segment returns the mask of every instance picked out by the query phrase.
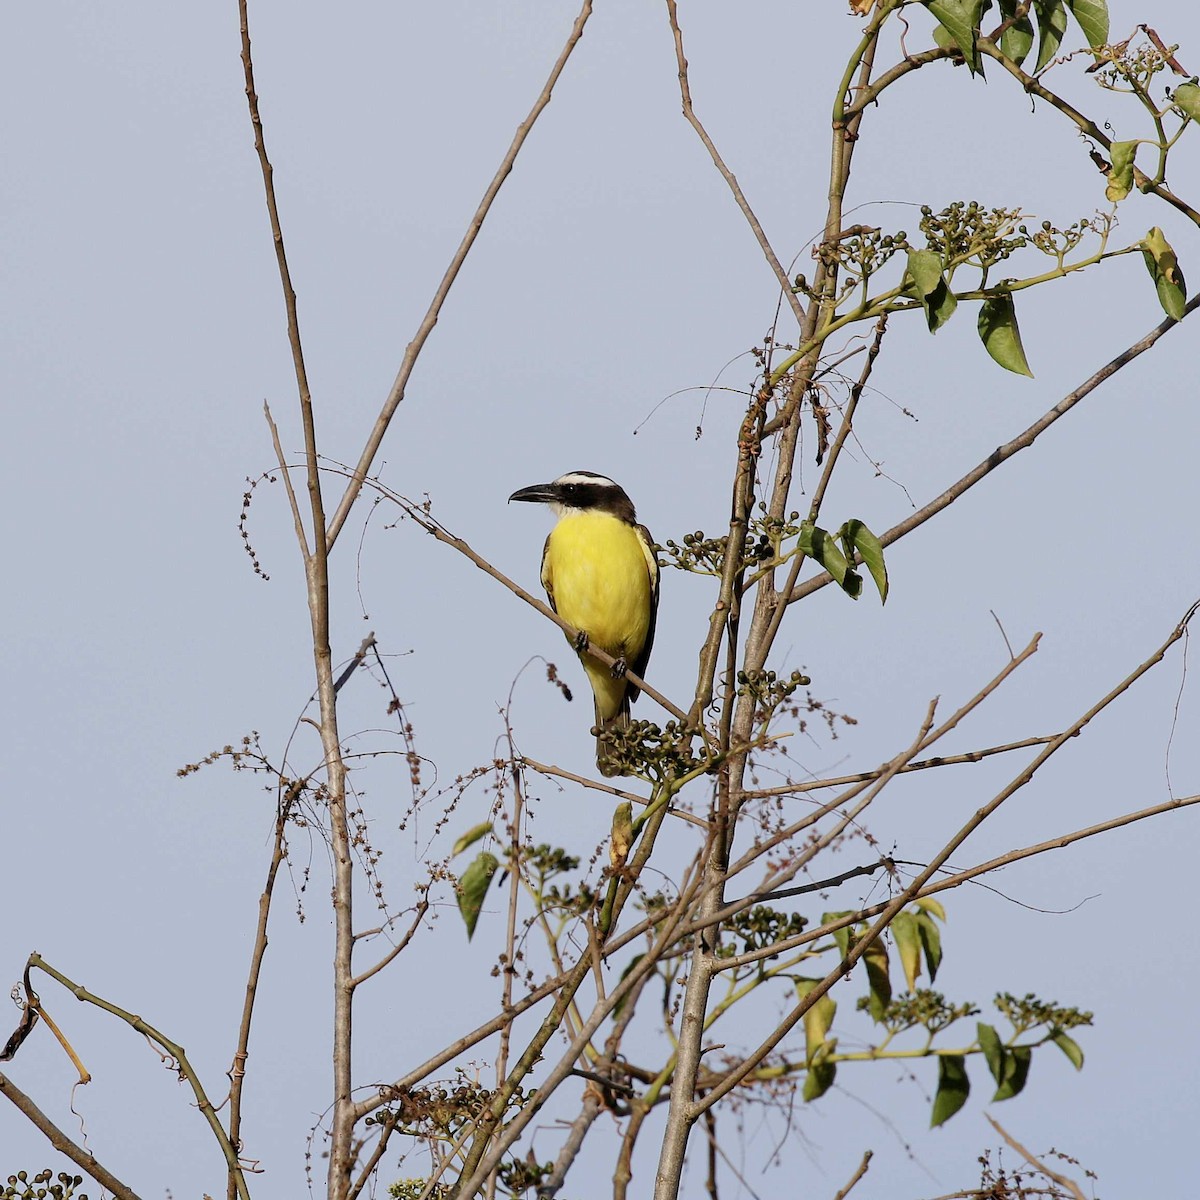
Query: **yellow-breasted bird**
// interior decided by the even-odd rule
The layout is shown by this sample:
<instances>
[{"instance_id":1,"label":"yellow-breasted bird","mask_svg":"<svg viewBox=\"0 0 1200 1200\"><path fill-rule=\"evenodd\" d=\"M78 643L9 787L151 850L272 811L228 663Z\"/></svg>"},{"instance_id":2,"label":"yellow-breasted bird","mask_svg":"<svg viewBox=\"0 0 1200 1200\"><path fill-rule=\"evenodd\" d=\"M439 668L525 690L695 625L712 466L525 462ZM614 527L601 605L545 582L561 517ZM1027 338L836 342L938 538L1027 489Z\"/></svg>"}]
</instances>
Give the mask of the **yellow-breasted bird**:
<instances>
[{"instance_id":1,"label":"yellow-breasted bird","mask_svg":"<svg viewBox=\"0 0 1200 1200\"><path fill-rule=\"evenodd\" d=\"M604 731L628 725L630 707L640 690L625 678L626 668L643 677L653 643L659 591L659 571L649 530L637 523L635 507L623 489L611 479L593 472L580 470L568 473L551 482L518 489L508 500L547 503L559 518L545 541L540 577L554 611L581 633L579 649L595 698L598 768L608 777L619 772L606 758ZM618 660L613 670L581 652L590 643Z\"/></svg>"}]
</instances>

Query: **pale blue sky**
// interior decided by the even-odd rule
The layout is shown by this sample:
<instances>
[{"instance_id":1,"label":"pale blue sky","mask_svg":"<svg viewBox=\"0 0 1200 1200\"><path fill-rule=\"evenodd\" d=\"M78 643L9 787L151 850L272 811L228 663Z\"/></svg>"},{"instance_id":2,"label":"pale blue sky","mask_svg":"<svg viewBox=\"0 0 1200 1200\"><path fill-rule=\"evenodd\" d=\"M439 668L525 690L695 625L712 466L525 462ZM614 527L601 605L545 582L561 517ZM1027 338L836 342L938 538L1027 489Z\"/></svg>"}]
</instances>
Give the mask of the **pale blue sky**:
<instances>
[{"instance_id":1,"label":"pale blue sky","mask_svg":"<svg viewBox=\"0 0 1200 1200\"><path fill-rule=\"evenodd\" d=\"M258 780L217 768L177 781L175 769L255 729L276 761L312 686L302 585L281 486L257 489L250 530L270 583L253 575L236 529L244 480L273 466L261 402L269 398L290 450L300 445L278 285L244 103L234 6L10 5L1 22L0 385L6 417L9 584L2 595L8 904L0 924L0 977L16 981L29 950L183 1042L216 1094L228 1065L274 810ZM582 466L618 478L659 540L721 528L737 398L680 389L751 384L748 358L774 313L773 279L679 108L671 41L662 7L615 0L600 6L445 308L384 448L384 477L530 588L547 521L504 500L514 489ZM993 610L1015 644L1044 631L1041 651L944 749L957 751L1063 728L1150 653L1196 596L1195 339L1188 326L1123 373L946 514L892 549L889 605L822 592L795 611L784 641L819 695L860 722L836 741L797 742L793 755L812 771L870 768L910 741L932 696L957 706L1006 660ZM324 5L251 4L259 85L326 454L353 460L468 216L569 29L573 5ZM1194 1185L1197 940L1190 925L1197 817L1189 811L1035 860L949 898L943 990L984 1004L1001 987L1095 1010L1082 1076L1056 1055L1036 1055L1027 1095L990 1110L1031 1148L1059 1147L1099 1173L1100 1196L1186 1195ZM932 339L910 321L887 344L857 426L864 450L831 493L826 511L887 529L1021 429L1162 316L1139 257L1021 300L1032 382L990 364L965 313ZM583 690L558 632L433 540L378 513L356 559L365 505L349 525L335 564L335 654L346 658L373 628L426 753L446 781L491 756L502 704L527 659L546 654ZM856 30L841 5L682 5L696 103L786 262L822 227L829 93ZM861 221L915 231L918 204L973 198L1067 223L1104 205L1102 182L1071 130L992 71L984 84L942 63L908 83L865 125L852 194ZM304 1133L326 1103L329 933L323 851L315 845L302 925L290 883L280 889L251 1061L247 1150L265 1166L256 1197L302 1195ZM981 1066L969 1107L940 1132L926 1131L933 1069L843 1068L837 1091L802 1112L784 1157L806 1196L833 1196L868 1146L878 1155L855 1200L938 1195L973 1183L975 1155L992 1143ZM964 863L1166 799L1167 744L1182 682L1170 772L1177 795L1198 791L1197 699L1178 650L967 844ZM45 986L41 993L96 1077L74 1096L97 1154L146 1197L224 1191L221 1159L186 1095L134 1034ZM407 962L366 996L360 1075L393 1075L494 1006L495 919L468 945L450 911ZM903 781L872 812L871 831L902 859L926 856L1009 776L996 762ZM591 753L587 714L541 684L536 663L515 686L514 716L525 752L582 771ZM667 572L651 680L676 700L689 693L708 594L703 580ZM384 761L361 775L396 903L405 902L433 817L399 836L406 770ZM608 804L542 787L533 836L590 850L609 829ZM41 1029L6 1070L71 1132L69 1064ZM1200 13L1170 0L1112 0L1114 38L1145 20L1200 65ZM1138 194L1120 208L1119 241L1160 223L1200 282L1200 235ZM7 1105L0 1109L0 1170L56 1161ZM779 1194L759 1170L780 1128L749 1115L744 1173L761 1195ZM1183 197L1200 198L1200 132L1187 132L1169 180ZM348 699L344 729L383 725L381 693L362 679ZM1139 135L1126 107L1100 99L1120 138ZM603 1174L571 1182L575 1200L608 1194ZM452 1013L432 976L453 971ZM471 796L460 824L481 819L486 798ZM534 1142L543 1159L558 1146L551 1129ZM866 892L844 889L830 907L848 907ZM296 766L317 755L301 734ZM310 851L296 840L297 884ZM928 44L915 17L909 49Z\"/></svg>"}]
</instances>

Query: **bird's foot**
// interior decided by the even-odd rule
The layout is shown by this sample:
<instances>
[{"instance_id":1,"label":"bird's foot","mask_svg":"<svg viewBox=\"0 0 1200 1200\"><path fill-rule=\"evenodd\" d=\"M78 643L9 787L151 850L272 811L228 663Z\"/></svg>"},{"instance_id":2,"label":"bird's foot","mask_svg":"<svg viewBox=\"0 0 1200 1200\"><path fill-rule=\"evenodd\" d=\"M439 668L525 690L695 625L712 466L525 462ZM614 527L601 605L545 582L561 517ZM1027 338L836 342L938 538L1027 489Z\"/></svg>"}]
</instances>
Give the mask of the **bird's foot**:
<instances>
[{"instance_id":1,"label":"bird's foot","mask_svg":"<svg viewBox=\"0 0 1200 1200\"><path fill-rule=\"evenodd\" d=\"M589 637L585 630L579 630L574 639L573 646L577 653L582 654L588 650L589 646Z\"/></svg>"},{"instance_id":2,"label":"bird's foot","mask_svg":"<svg viewBox=\"0 0 1200 1200\"><path fill-rule=\"evenodd\" d=\"M611 671L613 677L619 679L624 678L628 670L628 665L624 656L622 655L613 664Z\"/></svg>"}]
</instances>

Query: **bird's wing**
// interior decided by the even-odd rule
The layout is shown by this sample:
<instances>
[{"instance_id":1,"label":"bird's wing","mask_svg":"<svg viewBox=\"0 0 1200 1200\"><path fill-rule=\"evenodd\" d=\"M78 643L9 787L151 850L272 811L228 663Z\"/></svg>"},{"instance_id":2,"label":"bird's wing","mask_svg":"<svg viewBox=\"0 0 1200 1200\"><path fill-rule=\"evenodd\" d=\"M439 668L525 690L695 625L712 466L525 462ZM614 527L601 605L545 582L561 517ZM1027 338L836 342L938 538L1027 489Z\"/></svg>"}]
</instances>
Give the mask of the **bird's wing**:
<instances>
[{"instance_id":1,"label":"bird's wing","mask_svg":"<svg viewBox=\"0 0 1200 1200\"><path fill-rule=\"evenodd\" d=\"M637 525L637 530L650 577L651 590L650 603L651 609L648 630L644 644L631 668L641 678L648 663L654 640L659 596L660 572L654 548L654 539L645 525ZM631 685L629 689L629 701L636 700L641 690Z\"/></svg>"},{"instance_id":2,"label":"bird's wing","mask_svg":"<svg viewBox=\"0 0 1200 1200\"><path fill-rule=\"evenodd\" d=\"M549 549L550 545L550 535L548 535L544 544L541 568L540 579L548 598L551 607L557 614L557 608L554 595L552 573L550 569Z\"/></svg>"}]
</instances>

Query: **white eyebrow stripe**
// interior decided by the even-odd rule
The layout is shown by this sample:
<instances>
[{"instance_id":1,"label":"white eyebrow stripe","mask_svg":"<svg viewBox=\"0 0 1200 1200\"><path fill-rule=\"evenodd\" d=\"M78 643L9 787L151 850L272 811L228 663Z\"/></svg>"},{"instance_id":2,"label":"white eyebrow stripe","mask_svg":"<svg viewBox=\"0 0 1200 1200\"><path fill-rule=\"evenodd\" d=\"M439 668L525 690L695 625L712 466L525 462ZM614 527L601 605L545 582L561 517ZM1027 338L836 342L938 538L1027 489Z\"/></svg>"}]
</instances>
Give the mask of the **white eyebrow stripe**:
<instances>
[{"instance_id":1,"label":"white eyebrow stripe","mask_svg":"<svg viewBox=\"0 0 1200 1200\"><path fill-rule=\"evenodd\" d=\"M561 485L575 484L614 487L619 487L612 479L598 474L581 472L571 472L558 478L554 483Z\"/></svg>"}]
</instances>

